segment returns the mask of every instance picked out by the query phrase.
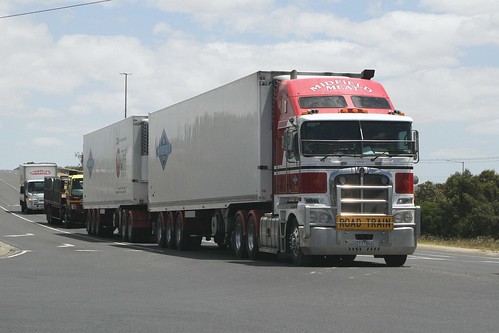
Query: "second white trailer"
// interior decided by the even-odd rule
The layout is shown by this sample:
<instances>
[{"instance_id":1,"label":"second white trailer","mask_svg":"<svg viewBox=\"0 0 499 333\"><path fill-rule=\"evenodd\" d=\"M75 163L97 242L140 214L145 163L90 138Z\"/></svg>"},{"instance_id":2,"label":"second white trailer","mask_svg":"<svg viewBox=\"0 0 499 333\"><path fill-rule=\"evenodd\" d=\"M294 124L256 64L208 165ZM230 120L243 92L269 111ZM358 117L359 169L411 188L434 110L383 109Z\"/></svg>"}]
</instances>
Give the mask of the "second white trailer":
<instances>
[{"instance_id":1,"label":"second white trailer","mask_svg":"<svg viewBox=\"0 0 499 333\"><path fill-rule=\"evenodd\" d=\"M84 167L85 189L83 200L84 207L87 211L87 229L90 234L111 234L116 228L123 229L130 227L122 233L125 239L134 238L133 229L150 227L143 224L144 216L130 216L128 208L134 211L138 209L147 212L147 140L142 140L142 133L148 132L142 128L147 128L147 116L133 116L88 134L84 136ZM137 226L133 225L134 220L140 220ZM128 224L124 223L131 220Z\"/></svg>"}]
</instances>

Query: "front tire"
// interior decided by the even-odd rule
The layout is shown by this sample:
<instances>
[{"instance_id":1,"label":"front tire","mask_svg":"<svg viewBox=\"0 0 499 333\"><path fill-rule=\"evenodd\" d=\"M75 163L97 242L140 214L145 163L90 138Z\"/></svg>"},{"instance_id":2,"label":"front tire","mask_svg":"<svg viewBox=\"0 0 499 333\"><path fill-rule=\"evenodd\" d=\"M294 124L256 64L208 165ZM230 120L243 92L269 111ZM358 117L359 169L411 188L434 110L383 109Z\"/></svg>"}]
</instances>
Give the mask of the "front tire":
<instances>
[{"instance_id":1,"label":"front tire","mask_svg":"<svg viewBox=\"0 0 499 333\"><path fill-rule=\"evenodd\" d=\"M389 256L385 256L384 259L386 264L390 267L400 267L404 265L407 259L407 255L391 255Z\"/></svg>"},{"instance_id":2,"label":"front tire","mask_svg":"<svg viewBox=\"0 0 499 333\"><path fill-rule=\"evenodd\" d=\"M290 223L290 230L288 234L288 240L289 252L290 252L293 264L297 266L306 266L310 265L311 260L309 256L304 255L301 249L300 236L298 222L295 220Z\"/></svg>"}]
</instances>

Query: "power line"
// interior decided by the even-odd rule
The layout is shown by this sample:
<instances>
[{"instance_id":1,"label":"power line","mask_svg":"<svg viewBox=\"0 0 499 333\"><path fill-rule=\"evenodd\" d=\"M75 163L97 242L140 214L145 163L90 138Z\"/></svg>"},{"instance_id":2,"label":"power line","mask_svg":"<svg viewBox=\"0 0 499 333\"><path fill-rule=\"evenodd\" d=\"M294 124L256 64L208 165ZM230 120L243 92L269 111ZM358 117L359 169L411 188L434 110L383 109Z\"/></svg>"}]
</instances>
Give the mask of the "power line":
<instances>
[{"instance_id":1,"label":"power line","mask_svg":"<svg viewBox=\"0 0 499 333\"><path fill-rule=\"evenodd\" d=\"M490 162L499 161L499 156L494 156L492 157L487 157L465 158L461 158L431 159L421 159L420 162L425 163L459 163L466 162L470 163L477 162Z\"/></svg>"},{"instance_id":2,"label":"power line","mask_svg":"<svg viewBox=\"0 0 499 333\"><path fill-rule=\"evenodd\" d=\"M89 5L95 4L112 1L113 0L98 0L100 1L96 1L65 6L47 9L28 12L3 16L0 16L0 19L8 18L27 15L36 14L40 13L53 11L71 8Z\"/></svg>"}]
</instances>

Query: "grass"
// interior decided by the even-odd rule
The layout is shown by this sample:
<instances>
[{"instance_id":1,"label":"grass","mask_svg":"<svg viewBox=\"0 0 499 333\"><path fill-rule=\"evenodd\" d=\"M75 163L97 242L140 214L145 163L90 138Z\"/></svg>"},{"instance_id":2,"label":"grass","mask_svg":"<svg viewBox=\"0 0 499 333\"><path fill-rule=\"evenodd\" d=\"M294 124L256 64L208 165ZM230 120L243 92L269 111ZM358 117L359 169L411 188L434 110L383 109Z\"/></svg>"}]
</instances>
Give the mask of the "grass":
<instances>
[{"instance_id":1,"label":"grass","mask_svg":"<svg viewBox=\"0 0 499 333\"><path fill-rule=\"evenodd\" d=\"M448 238L437 237L435 236L423 235L418 239L418 243L434 245L456 247L472 249L486 250L490 251L499 252L499 239L488 238L484 237L479 237L472 239Z\"/></svg>"}]
</instances>

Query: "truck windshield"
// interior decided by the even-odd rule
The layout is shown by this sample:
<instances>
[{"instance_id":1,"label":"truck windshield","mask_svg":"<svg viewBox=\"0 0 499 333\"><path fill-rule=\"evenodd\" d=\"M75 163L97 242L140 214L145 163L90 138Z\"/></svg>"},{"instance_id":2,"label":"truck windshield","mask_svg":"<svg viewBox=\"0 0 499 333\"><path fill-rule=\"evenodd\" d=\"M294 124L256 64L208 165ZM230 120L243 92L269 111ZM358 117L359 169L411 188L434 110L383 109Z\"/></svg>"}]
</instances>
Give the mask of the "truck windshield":
<instances>
[{"instance_id":1,"label":"truck windshield","mask_svg":"<svg viewBox=\"0 0 499 333\"><path fill-rule=\"evenodd\" d=\"M351 98L354 105L359 108L372 109L391 109L390 104L386 98L380 97L358 96L352 96Z\"/></svg>"},{"instance_id":2,"label":"truck windshield","mask_svg":"<svg viewBox=\"0 0 499 333\"><path fill-rule=\"evenodd\" d=\"M300 107L304 109L317 108L342 108L347 106L346 99L342 96L314 96L310 97L300 97L298 100Z\"/></svg>"},{"instance_id":3,"label":"truck windshield","mask_svg":"<svg viewBox=\"0 0 499 333\"><path fill-rule=\"evenodd\" d=\"M72 184L71 195L74 196L83 196L83 179L73 179Z\"/></svg>"},{"instance_id":4,"label":"truck windshield","mask_svg":"<svg viewBox=\"0 0 499 333\"><path fill-rule=\"evenodd\" d=\"M301 128L301 142L302 154L305 156L376 156L384 155L391 156L413 156L415 153L414 149L415 145L412 139L411 123L407 122L377 121L308 121L303 124Z\"/></svg>"},{"instance_id":5,"label":"truck windshield","mask_svg":"<svg viewBox=\"0 0 499 333\"><path fill-rule=\"evenodd\" d=\"M28 192L31 193L43 193L44 191L44 181L38 181L34 182L29 182L28 185Z\"/></svg>"}]
</instances>

